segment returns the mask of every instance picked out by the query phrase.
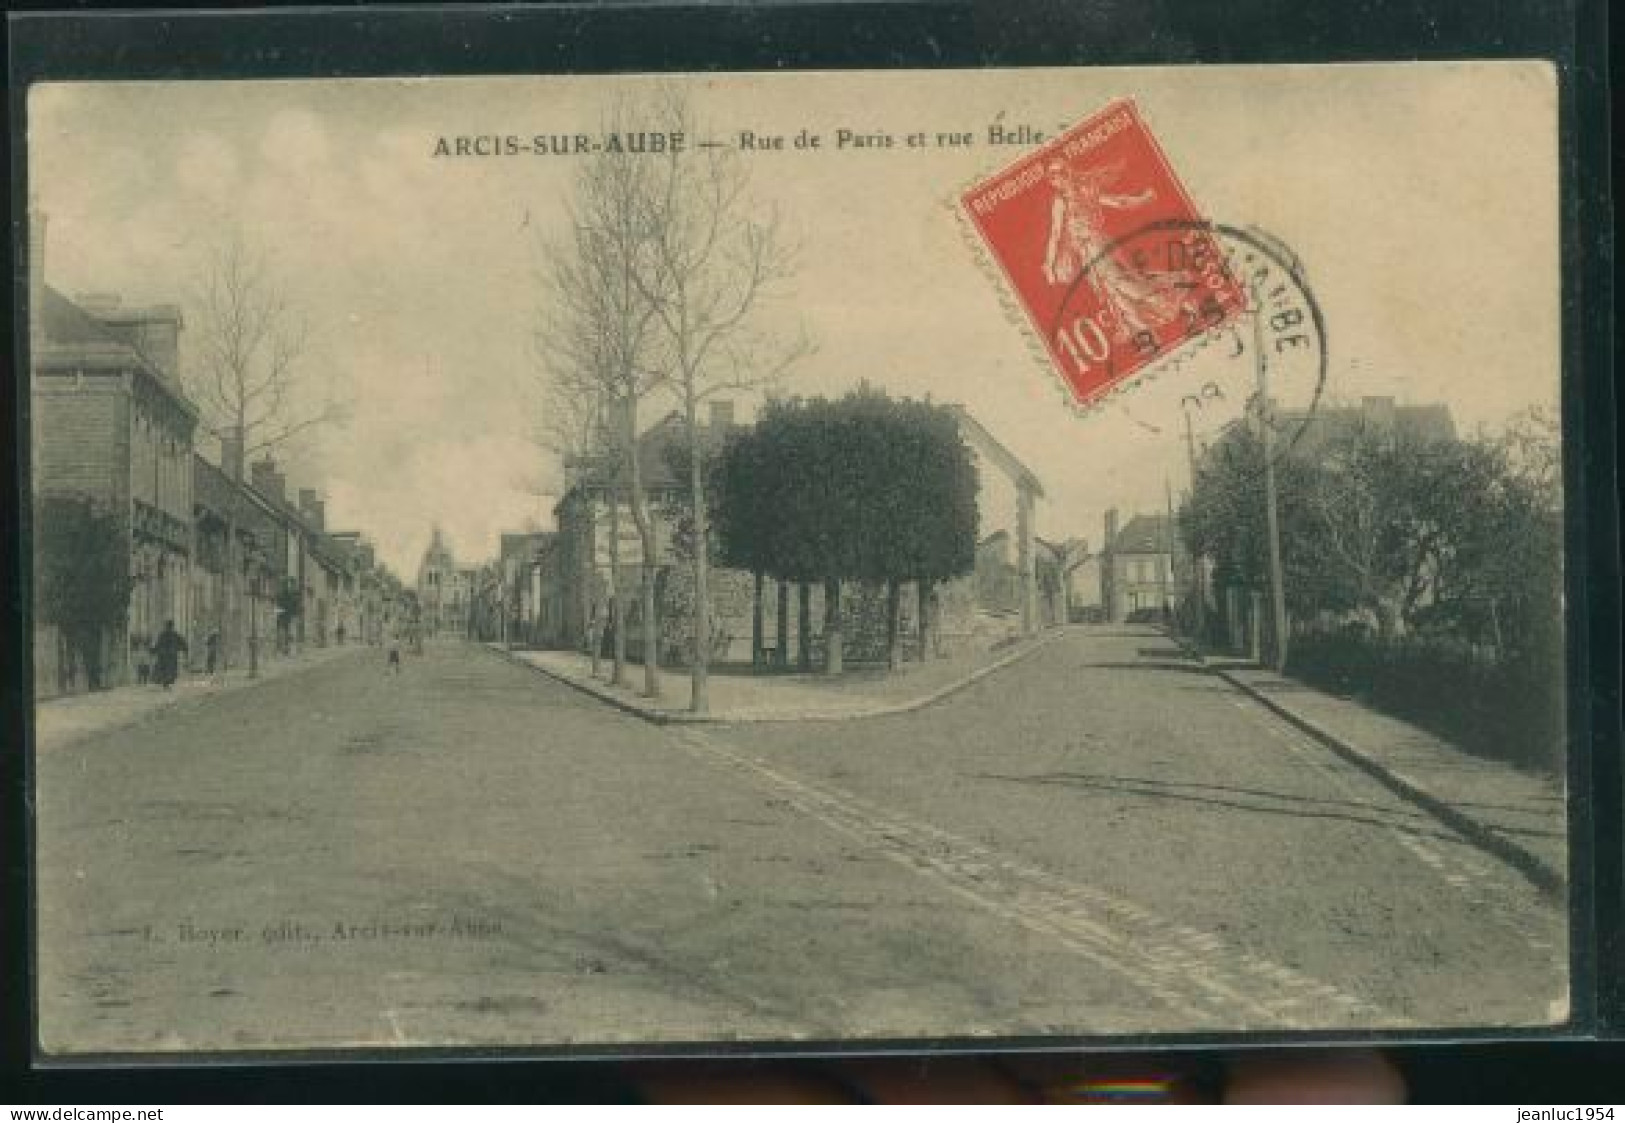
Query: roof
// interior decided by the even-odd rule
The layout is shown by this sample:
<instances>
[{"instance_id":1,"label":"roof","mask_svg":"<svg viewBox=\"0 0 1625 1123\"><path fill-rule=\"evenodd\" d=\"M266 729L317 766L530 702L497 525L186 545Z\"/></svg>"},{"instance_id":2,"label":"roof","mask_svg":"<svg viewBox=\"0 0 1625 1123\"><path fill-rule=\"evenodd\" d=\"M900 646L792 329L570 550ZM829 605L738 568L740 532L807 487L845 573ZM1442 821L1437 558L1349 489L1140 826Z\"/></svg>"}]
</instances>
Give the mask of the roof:
<instances>
[{"instance_id":1,"label":"roof","mask_svg":"<svg viewBox=\"0 0 1625 1123\"><path fill-rule=\"evenodd\" d=\"M427 571L455 572L457 568L454 556L440 528L437 526L433 528L431 542L425 551L419 566L419 581Z\"/></svg>"},{"instance_id":2,"label":"roof","mask_svg":"<svg viewBox=\"0 0 1625 1123\"><path fill-rule=\"evenodd\" d=\"M319 562L336 569L348 569L351 561L350 552L325 534L320 532L313 532L310 541L311 553Z\"/></svg>"},{"instance_id":3,"label":"roof","mask_svg":"<svg viewBox=\"0 0 1625 1123\"><path fill-rule=\"evenodd\" d=\"M1399 405L1390 397L1365 397L1359 405L1322 405L1312 411L1283 411L1284 417L1293 421L1306 420L1301 440L1311 445L1321 444L1334 438L1353 433L1364 427L1422 442L1453 440L1457 435L1450 408L1445 404Z\"/></svg>"},{"instance_id":4,"label":"roof","mask_svg":"<svg viewBox=\"0 0 1625 1123\"><path fill-rule=\"evenodd\" d=\"M139 361L139 354L94 316L49 286L44 286L40 314L41 327L46 345L73 347L83 346L117 348L127 352L132 361Z\"/></svg>"},{"instance_id":5,"label":"roof","mask_svg":"<svg viewBox=\"0 0 1625 1123\"><path fill-rule=\"evenodd\" d=\"M47 285L43 286L39 320L42 339L36 340L31 361L37 369L114 369L140 372L159 386L170 399L189 415L196 417L197 408L171 379L122 335L93 314Z\"/></svg>"},{"instance_id":6,"label":"roof","mask_svg":"<svg viewBox=\"0 0 1625 1123\"><path fill-rule=\"evenodd\" d=\"M1135 515L1118 533L1108 547L1116 554L1165 554L1170 552L1171 540L1168 517L1161 515Z\"/></svg>"},{"instance_id":7,"label":"roof","mask_svg":"<svg viewBox=\"0 0 1625 1123\"><path fill-rule=\"evenodd\" d=\"M637 440L637 454L642 486L652 491L683 487L689 482L677 474L673 464L674 458L681 464L681 457L672 455L687 449L686 425L681 414L673 410L645 430ZM585 487L627 486L630 482L630 470L624 458L603 457L583 471L570 490ZM720 446L724 435L712 426L701 425L701 440L714 447ZM740 430L744 426L734 425L729 427L728 432Z\"/></svg>"},{"instance_id":8,"label":"roof","mask_svg":"<svg viewBox=\"0 0 1625 1123\"><path fill-rule=\"evenodd\" d=\"M534 531L530 532L505 532L500 535L499 558L504 561L531 557L549 545L555 536L555 532L545 531Z\"/></svg>"},{"instance_id":9,"label":"roof","mask_svg":"<svg viewBox=\"0 0 1625 1123\"><path fill-rule=\"evenodd\" d=\"M953 404L948 406L958 420L961 430L974 447L991 460L1014 482L1038 498L1044 497L1044 491L1041 483L1034 473L1012 452L1000 442L961 405Z\"/></svg>"},{"instance_id":10,"label":"roof","mask_svg":"<svg viewBox=\"0 0 1625 1123\"><path fill-rule=\"evenodd\" d=\"M230 517L240 529L268 540L275 528L263 506L254 503L246 484L234 483L220 468L194 452L193 460L194 503L210 510L222 517Z\"/></svg>"}]
</instances>

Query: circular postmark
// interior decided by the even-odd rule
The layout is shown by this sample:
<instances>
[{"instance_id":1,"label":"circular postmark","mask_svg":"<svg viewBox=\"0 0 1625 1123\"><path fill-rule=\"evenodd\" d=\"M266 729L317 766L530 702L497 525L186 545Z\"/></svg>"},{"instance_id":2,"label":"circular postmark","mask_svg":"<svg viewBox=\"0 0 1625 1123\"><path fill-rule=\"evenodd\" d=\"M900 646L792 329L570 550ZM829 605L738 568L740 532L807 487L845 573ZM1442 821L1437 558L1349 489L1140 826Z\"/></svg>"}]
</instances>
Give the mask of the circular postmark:
<instances>
[{"instance_id":1,"label":"circular postmark","mask_svg":"<svg viewBox=\"0 0 1625 1123\"><path fill-rule=\"evenodd\" d=\"M1296 445L1325 393L1328 366L1327 333L1323 314L1297 257L1282 241L1262 231L1202 221L1175 220L1148 224L1110 242L1090 259L1072 282L1049 329L1052 351L1103 364L1114 387L1110 396L1090 405L1091 413L1112 410L1152 437L1167 436L1205 445L1239 422L1267 427L1274 457L1285 455Z\"/></svg>"}]
</instances>

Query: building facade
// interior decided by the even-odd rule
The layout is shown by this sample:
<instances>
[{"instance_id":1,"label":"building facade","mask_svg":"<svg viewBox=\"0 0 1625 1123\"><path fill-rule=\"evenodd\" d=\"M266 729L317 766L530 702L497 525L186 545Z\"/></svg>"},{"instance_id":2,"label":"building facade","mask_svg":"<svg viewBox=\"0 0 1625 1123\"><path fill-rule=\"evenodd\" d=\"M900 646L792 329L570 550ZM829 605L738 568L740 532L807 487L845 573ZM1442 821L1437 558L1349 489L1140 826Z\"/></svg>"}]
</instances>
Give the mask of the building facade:
<instances>
[{"instance_id":1,"label":"building facade","mask_svg":"<svg viewBox=\"0 0 1625 1123\"><path fill-rule=\"evenodd\" d=\"M30 404L32 419L32 488L40 518L50 519L63 503L87 505L106 521L107 539L96 547L125 559L130 592L124 613L90 622L35 618L36 687L41 696L137 681L145 674L149 645L168 620L183 629L189 619L193 554L193 443L199 412L182 392L176 363L181 319L175 307L127 308L105 295L74 302L44 284L42 275L43 222L36 220L30 281ZM53 566L58 573L76 561L71 555L47 556L36 549L36 575Z\"/></svg>"},{"instance_id":2,"label":"building facade","mask_svg":"<svg viewBox=\"0 0 1625 1123\"><path fill-rule=\"evenodd\" d=\"M1119 514L1114 508L1105 514L1105 542L1100 561L1100 600L1107 622L1120 622L1162 617L1174 611L1183 592L1181 584L1185 574L1184 552L1168 516L1137 514L1119 528Z\"/></svg>"},{"instance_id":3,"label":"building facade","mask_svg":"<svg viewBox=\"0 0 1625 1123\"><path fill-rule=\"evenodd\" d=\"M465 638L469 633L470 609L474 585L472 572L460 568L440 528L436 527L419 566L415 588L420 616L419 625L425 638L437 636Z\"/></svg>"},{"instance_id":4,"label":"building facade","mask_svg":"<svg viewBox=\"0 0 1625 1123\"><path fill-rule=\"evenodd\" d=\"M974 574L942 585L934 594L939 642L951 645L992 642L1055 622L1039 597L1034 531L1036 501L1044 496L1042 486L1027 466L961 407L950 407L977 462L984 526L997 526L978 546ZM641 635L642 542L630 513L624 465L617 463L578 469L555 511L558 532L536 584L553 589L545 599L557 608L544 632L545 645L583 649L625 611L629 652L637 659ZM688 439L681 419L673 413L640 435L637 455L654 531L662 662L685 662L691 642L687 620L665 606L687 604L688 570L673 547L688 500L688 481L673 470ZM821 582L803 589L769 579L763 583L763 643L768 658L784 658L821 643L824 595ZM752 574L714 565L711 572L713 659L753 659L755 584ZM883 588L852 581L843 588L846 650L853 662L884 657ZM736 424L731 403L715 401L701 437L706 447L718 449ZM910 585L902 599L901 625L905 635L917 635L917 591ZM802 644L802 596L807 599L808 641ZM621 573L618 590L611 575Z\"/></svg>"}]
</instances>

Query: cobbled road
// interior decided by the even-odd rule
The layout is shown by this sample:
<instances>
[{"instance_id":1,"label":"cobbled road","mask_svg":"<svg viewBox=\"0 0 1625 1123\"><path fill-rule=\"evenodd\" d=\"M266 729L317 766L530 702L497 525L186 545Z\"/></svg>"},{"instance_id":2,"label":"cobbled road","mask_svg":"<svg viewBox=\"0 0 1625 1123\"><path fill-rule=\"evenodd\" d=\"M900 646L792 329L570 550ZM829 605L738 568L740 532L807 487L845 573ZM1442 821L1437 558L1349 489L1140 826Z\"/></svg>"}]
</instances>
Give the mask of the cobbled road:
<instances>
[{"instance_id":1,"label":"cobbled road","mask_svg":"<svg viewBox=\"0 0 1625 1123\"><path fill-rule=\"evenodd\" d=\"M540 1045L1166 1033L1252 1029L1404 1029L1550 1023L1566 1014L1564 906L1196 666L1149 630L1079 629L938 705L896 718L800 725L652 727L475 646L433 645L393 677L373 649L44 753L36 760L38 976L41 1042L53 1053L107 1053L387 1046Z\"/></svg>"}]
</instances>

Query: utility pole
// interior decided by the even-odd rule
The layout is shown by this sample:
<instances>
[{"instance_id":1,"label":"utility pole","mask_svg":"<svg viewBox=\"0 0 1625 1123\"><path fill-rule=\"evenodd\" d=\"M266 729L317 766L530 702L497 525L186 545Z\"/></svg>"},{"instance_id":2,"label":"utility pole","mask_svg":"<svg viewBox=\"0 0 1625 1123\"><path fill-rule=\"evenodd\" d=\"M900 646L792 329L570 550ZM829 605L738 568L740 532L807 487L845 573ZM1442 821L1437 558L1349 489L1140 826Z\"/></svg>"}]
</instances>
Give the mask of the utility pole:
<instances>
[{"instance_id":1,"label":"utility pole","mask_svg":"<svg viewBox=\"0 0 1625 1123\"><path fill-rule=\"evenodd\" d=\"M261 577L259 559L259 552L257 544L249 556L248 565L251 571L247 576L249 627L248 652L249 661L248 676L255 679L258 675L258 647L259 641L257 625L258 615L258 598Z\"/></svg>"},{"instance_id":2,"label":"utility pole","mask_svg":"<svg viewBox=\"0 0 1625 1123\"><path fill-rule=\"evenodd\" d=\"M1199 644L1205 641L1207 618L1205 591L1202 568L1199 556L1193 549L1189 561L1190 568L1189 587L1193 612L1193 624L1194 638ZM1190 408L1184 408L1185 439L1189 470L1189 495L1194 503L1198 472L1196 451Z\"/></svg>"},{"instance_id":3,"label":"utility pole","mask_svg":"<svg viewBox=\"0 0 1625 1123\"><path fill-rule=\"evenodd\" d=\"M1271 610L1274 639L1271 664L1276 673L1283 673L1287 657L1288 633L1279 526L1278 504L1272 445L1272 427L1268 412L1269 408L1267 362L1262 343L1263 305L1256 287L1253 292L1253 335L1262 454L1264 463L1265 495L1271 591Z\"/></svg>"},{"instance_id":4,"label":"utility pole","mask_svg":"<svg viewBox=\"0 0 1625 1123\"><path fill-rule=\"evenodd\" d=\"M1160 567L1161 585L1160 593L1170 632L1175 631L1176 614L1170 607L1169 594L1173 576L1174 558L1174 515L1171 494L1171 484L1165 474L1166 536L1167 562L1165 567Z\"/></svg>"}]
</instances>

